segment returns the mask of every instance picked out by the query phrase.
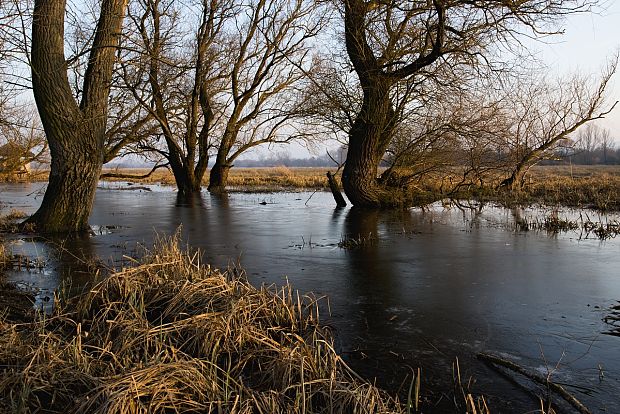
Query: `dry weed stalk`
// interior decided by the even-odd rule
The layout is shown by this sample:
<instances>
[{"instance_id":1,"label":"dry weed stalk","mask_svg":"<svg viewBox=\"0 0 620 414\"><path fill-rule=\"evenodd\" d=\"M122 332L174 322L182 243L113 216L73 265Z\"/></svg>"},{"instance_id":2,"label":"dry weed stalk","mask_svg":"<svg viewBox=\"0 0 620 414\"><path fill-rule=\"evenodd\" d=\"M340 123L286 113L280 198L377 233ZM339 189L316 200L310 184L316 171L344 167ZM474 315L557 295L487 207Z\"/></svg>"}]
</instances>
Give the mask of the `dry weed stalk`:
<instances>
[{"instance_id":1,"label":"dry weed stalk","mask_svg":"<svg viewBox=\"0 0 620 414\"><path fill-rule=\"evenodd\" d=\"M166 412L263 413L381 413L405 412L401 404L370 384L360 380L336 354L328 331L320 326L316 300L311 297L301 297L287 285L278 290L272 287L254 288L234 271L221 272L200 264L200 256L182 251L176 238L158 244L141 263L107 276L81 296L58 303L53 316L40 315L36 322L19 325L0 321L0 408L13 412L161 413Z\"/></svg>"}]
</instances>

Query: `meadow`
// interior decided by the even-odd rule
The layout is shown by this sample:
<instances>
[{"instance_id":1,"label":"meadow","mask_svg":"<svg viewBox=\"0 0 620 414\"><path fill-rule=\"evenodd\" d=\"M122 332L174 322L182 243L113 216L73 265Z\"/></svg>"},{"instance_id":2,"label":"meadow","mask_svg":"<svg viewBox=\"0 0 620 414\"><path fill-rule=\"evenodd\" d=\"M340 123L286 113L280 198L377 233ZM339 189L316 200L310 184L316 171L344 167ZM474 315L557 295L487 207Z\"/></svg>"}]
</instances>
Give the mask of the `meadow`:
<instances>
[{"instance_id":1,"label":"meadow","mask_svg":"<svg viewBox=\"0 0 620 414\"><path fill-rule=\"evenodd\" d=\"M428 194L427 200L436 200L444 198L466 199L471 198L483 201L494 201L506 206L539 204L550 205L560 205L578 208L591 208L604 211L620 211L620 166L537 166L531 169L524 187L521 191L513 192L497 189L500 178L492 179L482 185L478 183L468 183L455 190L455 184L460 178L459 171L435 176L429 175L413 183L416 188ZM281 166L261 168L232 168L229 177L229 191L268 192L306 190L329 190L326 173L335 169L327 168L299 168ZM106 178L111 181L128 181L145 184L157 184L174 186L174 177L168 170L160 169L147 178L134 180ZM121 170L105 170L104 173L118 173L136 175L146 174L149 170L139 169L125 169ZM44 174L37 179L45 178Z\"/></svg>"}]
</instances>

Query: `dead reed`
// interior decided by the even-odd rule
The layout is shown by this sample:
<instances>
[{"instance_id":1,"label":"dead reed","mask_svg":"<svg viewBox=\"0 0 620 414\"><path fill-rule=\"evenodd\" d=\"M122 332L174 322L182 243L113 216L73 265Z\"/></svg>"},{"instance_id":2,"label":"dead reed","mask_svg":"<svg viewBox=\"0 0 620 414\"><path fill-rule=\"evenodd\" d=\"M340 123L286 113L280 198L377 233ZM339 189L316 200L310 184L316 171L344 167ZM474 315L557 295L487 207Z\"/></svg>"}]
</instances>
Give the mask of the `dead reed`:
<instances>
[{"instance_id":1,"label":"dead reed","mask_svg":"<svg viewBox=\"0 0 620 414\"><path fill-rule=\"evenodd\" d=\"M309 296L302 297L287 285L281 288L252 286L234 269L222 272L200 263L200 255L181 250L177 239L162 241L139 263L105 277L80 296L68 299L57 298L53 315L39 315L33 323L16 324L0 320L0 411L64 413L166 413L170 412L257 413L400 413L406 410L399 402L357 376L335 353L329 331L320 325L317 301Z\"/></svg>"}]
</instances>

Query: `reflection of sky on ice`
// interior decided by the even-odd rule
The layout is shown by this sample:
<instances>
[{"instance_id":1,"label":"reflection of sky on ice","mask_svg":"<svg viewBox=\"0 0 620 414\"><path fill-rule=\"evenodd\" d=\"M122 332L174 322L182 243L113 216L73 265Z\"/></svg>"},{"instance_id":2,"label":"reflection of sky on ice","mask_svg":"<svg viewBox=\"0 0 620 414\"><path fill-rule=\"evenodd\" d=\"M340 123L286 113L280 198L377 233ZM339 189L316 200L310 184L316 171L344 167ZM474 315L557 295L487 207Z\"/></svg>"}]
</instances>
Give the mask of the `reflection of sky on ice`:
<instances>
[{"instance_id":1,"label":"reflection of sky on ice","mask_svg":"<svg viewBox=\"0 0 620 414\"><path fill-rule=\"evenodd\" d=\"M324 300L324 320L335 328L338 348L357 371L369 377L377 376L379 384L396 390L411 368L421 366L429 387L450 382L452 362L458 355L462 371L477 378L479 391L489 394L515 396L513 412L523 412L530 400L473 358L478 351L496 352L532 370L560 363L554 378L594 389L595 394L578 396L594 409L606 405L608 412L620 412L616 396L620 388L620 355L617 351L620 338L601 334L606 328L603 309L620 300L620 239L607 240L585 239L579 232L551 235L540 231L516 232L516 218L540 219L539 210L513 211L486 206L481 212L436 206L430 210L374 211L335 208L329 193L235 194L220 199L206 194L192 200L181 200L170 189L153 187L153 191L99 190L90 222L99 230L96 235L78 240L57 240L63 249L28 240L17 247L49 257L44 272L12 275L13 279L41 287L46 292L77 274L77 285L94 258L118 267L124 264L120 256L136 254L136 242L150 246L156 233L171 234L182 224L182 241L203 249L206 261L221 268L239 260L253 283L283 283L287 278L299 291L329 296L330 317ZM34 199L32 188L2 186L3 203L32 213L40 198ZM370 235L377 240L359 249L346 250L336 247L342 239ZM580 213L560 209L558 217L574 218ZM599 364L605 371L604 381L599 380ZM500 406L501 412L511 412L511 408Z\"/></svg>"}]
</instances>

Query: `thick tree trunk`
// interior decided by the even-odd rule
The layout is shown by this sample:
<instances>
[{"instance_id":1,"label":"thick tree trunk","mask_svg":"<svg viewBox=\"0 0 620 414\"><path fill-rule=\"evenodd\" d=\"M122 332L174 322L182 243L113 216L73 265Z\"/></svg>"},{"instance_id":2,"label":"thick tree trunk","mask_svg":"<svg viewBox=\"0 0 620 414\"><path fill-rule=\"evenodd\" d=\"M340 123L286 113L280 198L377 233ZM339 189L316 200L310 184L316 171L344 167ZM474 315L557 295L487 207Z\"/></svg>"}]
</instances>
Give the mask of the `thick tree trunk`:
<instances>
[{"instance_id":1,"label":"thick tree trunk","mask_svg":"<svg viewBox=\"0 0 620 414\"><path fill-rule=\"evenodd\" d=\"M211 169L208 191L214 194L220 194L225 193L230 169L232 167L231 163L233 160L228 158L236 139L238 131L236 128L236 120L231 120L222 137L218 150L215 163Z\"/></svg>"},{"instance_id":2,"label":"thick tree trunk","mask_svg":"<svg viewBox=\"0 0 620 414\"><path fill-rule=\"evenodd\" d=\"M347 157L342 176L342 182L345 193L354 206L378 208L398 205L403 203L402 194L396 191L390 191L383 186L379 184L377 176L380 163L392 136L395 123L394 112L388 93L390 85L378 81L373 82L371 87L365 89L364 98L361 110L349 134L349 141Z\"/></svg>"},{"instance_id":3,"label":"thick tree trunk","mask_svg":"<svg viewBox=\"0 0 620 414\"><path fill-rule=\"evenodd\" d=\"M188 196L201 192L202 176L199 177L195 175L193 168L190 166L181 164L177 165L171 162L171 166L175 180L179 193Z\"/></svg>"},{"instance_id":4,"label":"thick tree trunk","mask_svg":"<svg viewBox=\"0 0 620 414\"><path fill-rule=\"evenodd\" d=\"M35 99L49 145L52 160L48 186L40 208L27 222L34 225L39 231L48 233L79 232L88 230L88 220L94 200L95 192L103 161L105 131L108 99L116 48L120 34L126 0L103 0L82 88L82 98L79 106L75 100L67 78L67 66L64 56L64 26L65 0L36 0L33 14L31 59L33 90Z\"/></svg>"},{"instance_id":5,"label":"thick tree trunk","mask_svg":"<svg viewBox=\"0 0 620 414\"><path fill-rule=\"evenodd\" d=\"M39 210L26 221L36 226L38 231L45 233L80 232L89 230L88 220L94 201L95 193L102 165L102 152L99 138L93 135L87 136L81 136L74 131L58 131L52 135L48 129L48 140L56 144L51 145L52 153L52 160L48 186Z\"/></svg>"},{"instance_id":6,"label":"thick tree trunk","mask_svg":"<svg viewBox=\"0 0 620 414\"><path fill-rule=\"evenodd\" d=\"M208 189L212 194L221 194L226 192L226 188L227 184L228 176L231 166L223 162L218 159L211 169L210 174L210 179Z\"/></svg>"}]
</instances>

